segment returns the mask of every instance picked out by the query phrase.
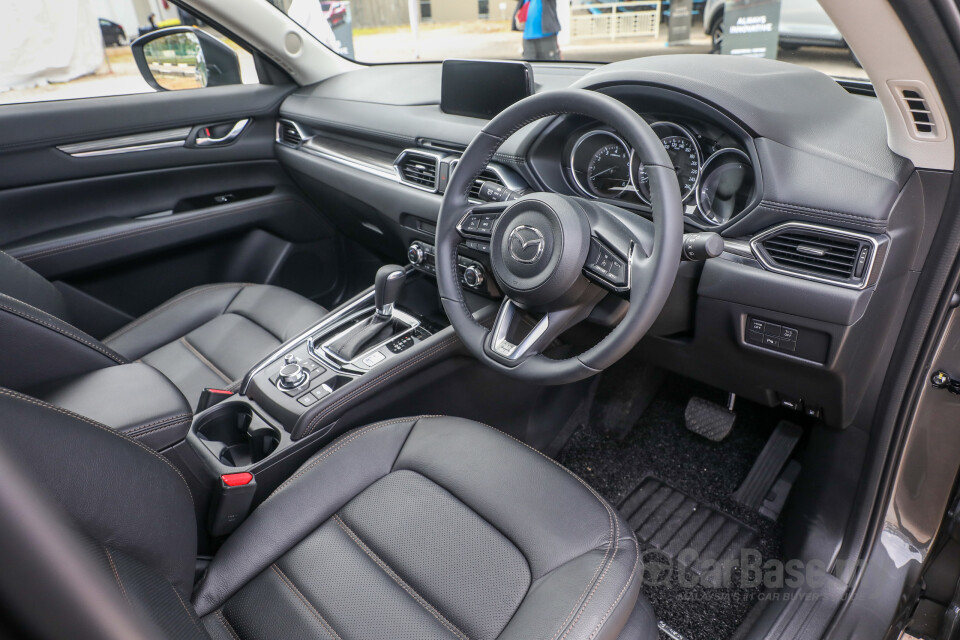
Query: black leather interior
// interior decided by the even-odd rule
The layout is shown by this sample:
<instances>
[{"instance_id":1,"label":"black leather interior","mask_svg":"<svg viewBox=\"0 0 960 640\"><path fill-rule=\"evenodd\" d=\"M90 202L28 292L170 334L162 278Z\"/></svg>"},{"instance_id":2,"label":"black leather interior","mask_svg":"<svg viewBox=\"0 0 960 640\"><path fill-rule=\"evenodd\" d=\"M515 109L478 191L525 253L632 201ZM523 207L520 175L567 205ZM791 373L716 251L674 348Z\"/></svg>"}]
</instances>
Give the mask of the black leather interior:
<instances>
[{"instance_id":1,"label":"black leather interior","mask_svg":"<svg viewBox=\"0 0 960 640\"><path fill-rule=\"evenodd\" d=\"M126 364L134 360L151 365L172 381L183 394L189 407L195 406L204 387L228 388L238 382L254 364L325 315L327 310L301 296L276 286L231 283L207 285L187 290L100 341L73 326L70 302L55 286L18 260L0 251L0 386L31 392L111 366ZM112 426L133 428L147 423L134 424L141 415L131 418L106 415L103 421ZM73 398L77 394L65 387L58 398ZM176 409L178 413L183 398L174 398L169 406ZM85 395L89 387L82 384L78 388ZM86 399L78 408L87 408ZM66 406L74 407L73 399Z\"/></svg>"},{"instance_id":2,"label":"black leather interior","mask_svg":"<svg viewBox=\"0 0 960 640\"><path fill-rule=\"evenodd\" d=\"M165 637L246 639L287 637L444 638L618 638L638 598L641 568L636 539L621 517L585 483L550 459L491 428L458 418L426 417L391 420L350 432L310 459L239 527L217 554L190 602L196 539L190 491L177 470L158 454L120 433L89 420L5 390L0 390L0 440L34 481L67 513L85 560L100 565L98 580L111 575L124 599ZM38 515L28 501L20 509ZM42 605L51 614L59 601Z\"/></svg>"},{"instance_id":3,"label":"black leather interior","mask_svg":"<svg viewBox=\"0 0 960 640\"><path fill-rule=\"evenodd\" d=\"M75 379L56 384L37 396L56 406L75 412L111 427L157 450L162 450L184 439L192 419L192 409L178 388L166 377L154 368L142 363L132 363L97 370Z\"/></svg>"},{"instance_id":4,"label":"black leather interior","mask_svg":"<svg viewBox=\"0 0 960 640\"><path fill-rule=\"evenodd\" d=\"M161 371L179 387L191 406L195 406L204 387L229 388L239 382L251 367L282 344L318 321L327 313L325 309L292 292L274 286L227 283L197 287L182 293L103 340L108 346L130 359L146 363Z\"/></svg>"}]
</instances>

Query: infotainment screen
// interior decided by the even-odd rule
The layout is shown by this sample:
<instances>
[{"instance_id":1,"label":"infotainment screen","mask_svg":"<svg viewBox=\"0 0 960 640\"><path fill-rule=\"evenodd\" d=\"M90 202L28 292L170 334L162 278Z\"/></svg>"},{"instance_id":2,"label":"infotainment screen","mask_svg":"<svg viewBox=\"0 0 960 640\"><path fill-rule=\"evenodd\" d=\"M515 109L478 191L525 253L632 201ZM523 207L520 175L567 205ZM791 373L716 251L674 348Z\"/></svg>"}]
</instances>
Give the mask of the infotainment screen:
<instances>
[{"instance_id":1,"label":"infotainment screen","mask_svg":"<svg viewBox=\"0 0 960 640\"><path fill-rule=\"evenodd\" d=\"M516 61L444 60L442 67L441 100L440 107L443 112L451 114L490 119L506 108L534 92L533 69L529 63Z\"/></svg>"}]
</instances>

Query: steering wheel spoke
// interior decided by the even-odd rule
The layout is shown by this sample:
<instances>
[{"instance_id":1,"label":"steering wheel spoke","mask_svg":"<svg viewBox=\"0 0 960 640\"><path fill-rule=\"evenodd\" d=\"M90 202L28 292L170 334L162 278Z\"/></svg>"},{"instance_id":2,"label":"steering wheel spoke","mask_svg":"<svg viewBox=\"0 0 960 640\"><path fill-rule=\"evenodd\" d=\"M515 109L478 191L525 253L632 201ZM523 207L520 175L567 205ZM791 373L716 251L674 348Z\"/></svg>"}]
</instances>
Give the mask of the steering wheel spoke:
<instances>
[{"instance_id":1,"label":"steering wheel spoke","mask_svg":"<svg viewBox=\"0 0 960 640\"><path fill-rule=\"evenodd\" d=\"M485 241L489 243L497 217L509 206L509 202L495 202L475 206L467 208L456 227L458 232L462 238L475 240L481 242Z\"/></svg>"},{"instance_id":2,"label":"steering wheel spoke","mask_svg":"<svg viewBox=\"0 0 960 640\"><path fill-rule=\"evenodd\" d=\"M584 318L589 312L578 306L545 313L532 328L524 331L523 311L510 297L505 297L502 301L493 326L486 341L485 349L491 357L509 366L515 366L540 353L563 332Z\"/></svg>"}]
</instances>

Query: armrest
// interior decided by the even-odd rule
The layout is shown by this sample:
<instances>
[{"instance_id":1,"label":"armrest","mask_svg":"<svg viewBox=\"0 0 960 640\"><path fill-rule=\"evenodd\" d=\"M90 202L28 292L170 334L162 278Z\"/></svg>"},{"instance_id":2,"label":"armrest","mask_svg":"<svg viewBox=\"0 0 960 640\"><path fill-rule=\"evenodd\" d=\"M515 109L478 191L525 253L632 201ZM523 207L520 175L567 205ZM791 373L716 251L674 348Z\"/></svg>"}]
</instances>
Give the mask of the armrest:
<instances>
[{"instance_id":1,"label":"armrest","mask_svg":"<svg viewBox=\"0 0 960 640\"><path fill-rule=\"evenodd\" d=\"M157 450L162 450L184 439L192 419L192 411L179 389L156 369L140 362L99 369L50 388L37 396L49 403L99 422L138 440Z\"/></svg>"}]
</instances>

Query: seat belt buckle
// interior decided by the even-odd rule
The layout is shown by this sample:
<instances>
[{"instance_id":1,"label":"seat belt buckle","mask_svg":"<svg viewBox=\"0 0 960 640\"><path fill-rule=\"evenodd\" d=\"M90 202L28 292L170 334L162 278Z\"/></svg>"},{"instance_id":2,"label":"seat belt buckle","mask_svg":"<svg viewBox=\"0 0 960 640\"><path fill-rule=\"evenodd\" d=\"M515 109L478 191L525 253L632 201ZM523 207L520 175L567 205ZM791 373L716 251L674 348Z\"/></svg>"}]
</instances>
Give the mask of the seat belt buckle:
<instances>
[{"instance_id":1,"label":"seat belt buckle","mask_svg":"<svg viewBox=\"0 0 960 640\"><path fill-rule=\"evenodd\" d=\"M220 475L219 485L213 495L208 524L208 530L211 536L220 537L233 532L246 517L250 510L256 491L256 482L252 473L244 472Z\"/></svg>"},{"instance_id":2,"label":"seat belt buckle","mask_svg":"<svg viewBox=\"0 0 960 640\"><path fill-rule=\"evenodd\" d=\"M212 388L204 388L201 393L195 413L199 413L225 400L235 393L228 390Z\"/></svg>"}]
</instances>

